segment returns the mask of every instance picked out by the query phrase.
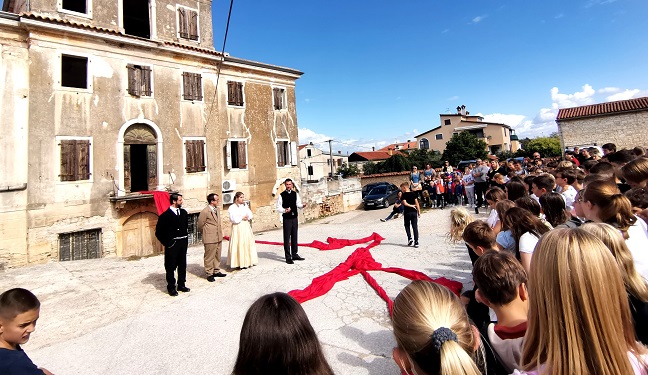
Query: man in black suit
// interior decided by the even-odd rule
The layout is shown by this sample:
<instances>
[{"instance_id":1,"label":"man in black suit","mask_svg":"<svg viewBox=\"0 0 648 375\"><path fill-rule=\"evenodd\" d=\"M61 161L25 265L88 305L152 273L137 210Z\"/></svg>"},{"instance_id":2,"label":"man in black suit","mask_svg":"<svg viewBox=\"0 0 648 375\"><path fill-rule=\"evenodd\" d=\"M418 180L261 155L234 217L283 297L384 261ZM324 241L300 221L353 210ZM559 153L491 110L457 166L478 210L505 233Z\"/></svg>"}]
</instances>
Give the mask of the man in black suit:
<instances>
[{"instance_id":1,"label":"man in black suit","mask_svg":"<svg viewBox=\"0 0 648 375\"><path fill-rule=\"evenodd\" d=\"M298 255L298 242L297 238L298 226L298 209L305 208L297 192L293 191L294 186L292 180L288 178L284 181L285 189L279 196L276 203L276 210L282 214L283 220L283 235L286 263L290 264L294 264L294 260L303 261L305 259Z\"/></svg>"},{"instance_id":2,"label":"man in black suit","mask_svg":"<svg viewBox=\"0 0 648 375\"><path fill-rule=\"evenodd\" d=\"M170 196L170 207L159 216L155 233L157 238L165 248L164 264L166 272L167 288L169 295L174 296L178 296L178 291L187 292L191 290L185 286L186 280L187 251L188 243L188 218L187 211L181 208L183 202L183 198L181 194L173 193ZM176 288L175 269L178 273L177 288Z\"/></svg>"}]
</instances>

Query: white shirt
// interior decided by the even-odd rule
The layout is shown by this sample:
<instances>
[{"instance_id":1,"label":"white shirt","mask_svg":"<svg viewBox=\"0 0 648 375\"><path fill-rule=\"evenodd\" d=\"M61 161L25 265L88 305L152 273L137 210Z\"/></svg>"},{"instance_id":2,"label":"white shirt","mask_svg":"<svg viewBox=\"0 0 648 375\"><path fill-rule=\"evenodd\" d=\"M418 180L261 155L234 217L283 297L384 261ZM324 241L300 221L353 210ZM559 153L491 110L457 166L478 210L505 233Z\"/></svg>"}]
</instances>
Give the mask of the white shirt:
<instances>
[{"instance_id":1,"label":"white shirt","mask_svg":"<svg viewBox=\"0 0 648 375\"><path fill-rule=\"evenodd\" d=\"M282 214L286 212L286 209L282 207L283 202L281 194L280 193L275 206L275 207L277 211L278 212ZM296 205L298 209L302 209L303 205L299 194L293 190L288 194L297 194L296 201Z\"/></svg>"},{"instance_id":2,"label":"white shirt","mask_svg":"<svg viewBox=\"0 0 648 375\"><path fill-rule=\"evenodd\" d=\"M633 257L635 268L642 277L648 280L648 242L647 225L641 218L637 217L637 222L628 229L628 235L629 237L625 242Z\"/></svg>"},{"instance_id":3,"label":"white shirt","mask_svg":"<svg viewBox=\"0 0 648 375\"><path fill-rule=\"evenodd\" d=\"M252 220L253 216L252 212L246 204L239 205L235 203L231 205L228 209L229 216L230 220L233 224L238 224L242 221L244 216L248 216L248 220Z\"/></svg>"},{"instance_id":4,"label":"white shirt","mask_svg":"<svg viewBox=\"0 0 648 375\"><path fill-rule=\"evenodd\" d=\"M470 173L465 174L462 178L463 181L465 186L468 187L474 187L474 178L471 171Z\"/></svg>"},{"instance_id":5,"label":"white shirt","mask_svg":"<svg viewBox=\"0 0 648 375\"><path fill-rule=\"evenodd\" d=\"M533 234L528 232L523 234L520 238L519 243L519 251L525 253L531 254L534 252L536 244L537 244L539 240L540 239Z\"/></svg>"},{"instance_id":6,"label":"white shirt","mask_svg":"<svg viewBox=\"0 0 648 375\"><path fill-rule=\"evenodd\" d=\"M496 210L494 209L492 209L487 220L488 225L492 228L494 228L499 220L499 218Z\"/></svg>"},{"instance_id":7,"label":"white shirt","mask_svg":"<svg viewBox=\"0 0 648 375\"><path fill-rule=\"evenodd\" d=\"M573 206L577 193L576 189L572 186L570 185L566 185L566 186L562 191L560 194L562 195L565 201L566 207L570 212L573 207Z\"/></svg>"}]
</instances>

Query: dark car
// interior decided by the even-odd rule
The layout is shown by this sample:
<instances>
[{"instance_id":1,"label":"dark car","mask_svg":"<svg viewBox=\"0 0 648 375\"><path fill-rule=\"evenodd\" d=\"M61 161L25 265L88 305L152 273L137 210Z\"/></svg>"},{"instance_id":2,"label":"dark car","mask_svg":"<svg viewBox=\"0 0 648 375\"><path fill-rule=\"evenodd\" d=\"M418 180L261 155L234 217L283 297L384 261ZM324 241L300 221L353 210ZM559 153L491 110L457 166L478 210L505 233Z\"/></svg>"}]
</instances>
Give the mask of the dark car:
<instances>
[{"instance_id":1,"label":"dark car","mask_svg":"<svg viewBox=\"0 0 648 375\"><path fill-rule=\"evenodd\" d=\"M374 188L380 186L389 186L393 185L387 182L375 182L377 183L372 183L368 184L363 187L362 188L362 198L363 198Z\"/></svg>"},{"instance_id":2,"label":"dark car","mask_svg":"<svg viewBox=\"0 0 648 375\"><path fill-rule=\"evenodd\" d=\"M375 187L369 191L369 193L364 197L363 201L365 210L369 208L379 207L383 207L388 208L391 204L395 203L398 198L398 194L399 190L395 185L392 184L388 185L382 185Z\"/></svg>"},{"instance_id":3,"label":"dark car","mask_svg":"<svg viewBox=\"0 0 648 375\"><path fill-rule=\"evenodd\" d=\"M472 159L474 160L463 160L459 162L457 166L457 170L463 173L465 168L472 164L475 165L476 165L476 160Z\"/></svg>"}]
</instances>

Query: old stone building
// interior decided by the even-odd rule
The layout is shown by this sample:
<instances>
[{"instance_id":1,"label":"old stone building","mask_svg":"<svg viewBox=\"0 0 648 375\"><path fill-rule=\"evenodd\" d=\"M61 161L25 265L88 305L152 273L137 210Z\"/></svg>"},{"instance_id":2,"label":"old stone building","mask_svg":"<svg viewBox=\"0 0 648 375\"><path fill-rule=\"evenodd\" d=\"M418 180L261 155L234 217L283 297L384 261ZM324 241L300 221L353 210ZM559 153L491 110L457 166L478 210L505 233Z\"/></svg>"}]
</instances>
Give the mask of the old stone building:
<instances>
[{"instance_id":1,"label":"old stone building","mask_svg":"<svg viewBox=\"0 0 648 375\"><path fill-rule=\"evenodd\" d=\"M226 210L235 190L244 192L255 214L255 231L277 226L279 217L274 211L273 188L286 177L300 178L297 153L297 125L294 82L303 74L296 70L223 55L214 49L210 0L39 0L23 1L5 0L0 15L0 70L4 84L0 106L0 169L0 268L45 261L156 254L160 249L154 234L157 212L152 194L142 192L177 191L183 194L190 217L191 242L201 241L192 224L204 205L208 192L220 193Z\"/></svg>"},{"instance_id":2,"label":"old stone building","mask_svg":"<svg viewBox=\"0 0 648 375\"><path fill-rule=\"evenodd\" d=\"M640 146L644 147L648 146L648 97L633 99L560 109L556 119L563 149L569 147L588 145L596 145L600 146L606 143L614 143L618 149Z\"/></svg>"}]
</instances>

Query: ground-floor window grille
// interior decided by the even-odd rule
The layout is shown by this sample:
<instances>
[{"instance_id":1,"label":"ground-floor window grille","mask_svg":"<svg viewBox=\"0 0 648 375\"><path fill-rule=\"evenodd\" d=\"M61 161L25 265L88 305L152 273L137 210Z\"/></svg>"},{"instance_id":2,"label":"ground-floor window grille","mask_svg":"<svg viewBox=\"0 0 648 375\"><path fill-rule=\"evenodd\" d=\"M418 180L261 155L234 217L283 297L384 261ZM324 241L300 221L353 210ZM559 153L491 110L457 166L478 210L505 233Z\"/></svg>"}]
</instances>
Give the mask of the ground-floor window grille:
<instances>
[{"instance_id":1,"label":"ground-floor window grille","mask_svg":"<svg viewBox=\"0 0 648 375\"><path fill-rule=\"evenodd\" d=\"M59 235L59 260L62 261L91 259L101 258L101 229L94 229L92 230L60 234Z\"/></svg>"},{"instance_id":2,"label":"ground-floor window grille","mask_svg":"<svg viewBox=\"0 0 648 375\"><path fill-rule=\"evenodd\" d=\"M197 225L198 221L199 213L193 214L188 214L188 245L192 245L202 243L202 232L198 229Z\"/></svg>"}]
</instances>

